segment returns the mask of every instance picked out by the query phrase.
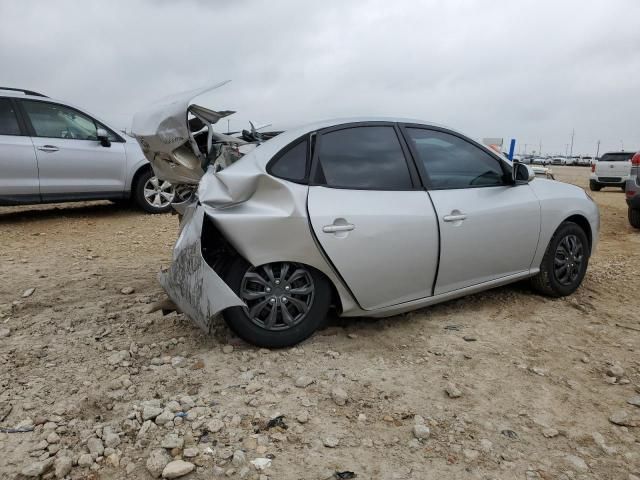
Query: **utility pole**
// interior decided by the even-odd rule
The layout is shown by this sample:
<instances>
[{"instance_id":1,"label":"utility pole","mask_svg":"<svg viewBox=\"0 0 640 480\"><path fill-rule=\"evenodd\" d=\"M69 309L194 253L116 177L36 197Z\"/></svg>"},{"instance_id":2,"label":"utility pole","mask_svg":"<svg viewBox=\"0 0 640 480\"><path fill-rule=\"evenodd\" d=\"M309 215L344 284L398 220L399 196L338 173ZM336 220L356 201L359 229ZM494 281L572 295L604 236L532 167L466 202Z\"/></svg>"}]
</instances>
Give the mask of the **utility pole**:
<instances>
[{"instance_id":1,"label":"utility pole","mask_svg":"<svg viewBox=\"0 0 640 480\"><path fill-rule=\"evenodd\" d=\"M230 119L227 119L228 127L227 129L227 133L230 133Z\"/></svg>"},{"instance_id":2,"label":"utility pole","mask_svg":"<svg viewBox=\"0 0 640 480\"><path fill-rule=\"evenodd\" d=\"M623 140L620 140L621 147L621 151L625 151L624 150Z\"/></svg>"},{"instance_id":3,"label":"utility pole","mask_svg":"<svg viewBox=\"0 0 640 480\"><path fill-rule=\"evenodd\" d=\"M569 156L572 157L573 146L574 142L575 129L572 129L571 139L571 143L570 152Z\"/></svg>"},{"instance_id":4,"label":"utility pole","mask_svg":"<svg viewBox=\"0 0 640 480\"><path fill-rule=\"evenodd\" d=\"M539 145L539 155L542 156L542 141L540 138Z\"/></svg>"},{"instance_id":5,"label":"utility pole","mask_svg":"<svg viewBox=\"0 0 640 480\"><path fill-rule=\"evenodd\" d=\"M524 146L524 151L523 155L525 155L526 157L527 149L528 144L525 143Z\"/></svg>"},{"instance_id":6,"label":"utility pole","mask_svg":"<svg viewBox=\"0 0 640 480\"><path fill-rule=\"evenodd\" d=\"M569 156L568 155L568 152L569 144L565 144L565 157Z\"/></svg>"},{"instance_id":7,"label":"utility pole","mask_svg":"<svg viewBox=\"0 0 640 480\"><path fill-rule=\"evenodd\" d=\"M597 160L599 154L600 140L598 140L597 143L597 147L596 154L594 158L594 161Z\"/></svg>"}]
</instances>

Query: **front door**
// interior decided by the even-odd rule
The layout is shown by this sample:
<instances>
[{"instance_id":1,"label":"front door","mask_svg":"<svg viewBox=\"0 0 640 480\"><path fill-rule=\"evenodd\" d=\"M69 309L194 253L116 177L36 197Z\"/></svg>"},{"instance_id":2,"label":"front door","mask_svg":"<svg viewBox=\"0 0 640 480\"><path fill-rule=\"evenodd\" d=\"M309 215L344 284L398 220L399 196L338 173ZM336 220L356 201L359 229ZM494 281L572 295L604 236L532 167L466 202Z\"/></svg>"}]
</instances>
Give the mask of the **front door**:
<instances>
[{"instance_id":1,"label":"front door","mask_svg":"<svg viewBox=\"0 0 640 480\"><path fill-rule=\"evenodd\" d=\"M398 137L399 132L390 124L365 124L358 126L343 126L322 133L318 138L311 176L308 198L308 209L313 231L324 251L363 309L370 310L431 296L437 267L438 247L438 227L435 213L427 195L412 175Z\"/></svg>"},{"instance_id":2,"label":"front door","mask_svg":"<svg viewBox=\"0 0 640 480\"><path fill-rule=\"evenodd\" d=\"M427 180L430 197L437 213L441 239L440 264L434 294L441 294L528 271L536 251L540 229L540 203L528 184L514 185L509 180L509 171L501 160L461 136L440 130L406 126L404 130L410 145Z\"/></svg>"},{"instance_id":3,"label":"front door","mask_svg":"<svg viewBox=\"0 0 640 480\"><path fill-rule=\"evenodd\" d=\"M26 202L31 204L40 200L37 162L33 144L30 137L20 128L13 102L10 98L0 98L0 204L6 204Z\"/></svg>"},{"instance_id":4,"label":"front door","mask_svg":"<svg viewBox=\"0 0 640 480\"><path fill-rule=\"evenodd\" d=\"M125 178L126 156L123 143L110 131L111 144L107 147L101 145L97 138L97 128L106 128L82 113L69 107L45 101L21 100L22 105L33 130L33 142L35 146L39 169L40 189L43 201L52 201L63 198L100 198L121 195L125 188Z\"/></svg>"}]
</instances>

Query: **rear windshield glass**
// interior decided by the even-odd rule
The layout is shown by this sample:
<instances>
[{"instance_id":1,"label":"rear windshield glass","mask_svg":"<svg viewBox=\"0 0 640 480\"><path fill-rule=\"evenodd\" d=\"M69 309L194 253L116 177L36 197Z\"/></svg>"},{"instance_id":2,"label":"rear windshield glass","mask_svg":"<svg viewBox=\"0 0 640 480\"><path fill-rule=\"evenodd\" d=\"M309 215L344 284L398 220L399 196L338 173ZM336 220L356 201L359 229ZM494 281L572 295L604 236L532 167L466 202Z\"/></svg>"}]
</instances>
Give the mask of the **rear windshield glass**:
<instances>
[{"instance_id":1,"label":"rear windshield glass","mask_svg":"<svg viewBox=\"0 0 640 480\"><path fill-rule=\"evenodd\" d=\"M623 152L619 152L621 153L607 153L603 155L600 159L600 161L627 161L631 159L633 155L633 153Z\"/></svg>"}]
</instances>

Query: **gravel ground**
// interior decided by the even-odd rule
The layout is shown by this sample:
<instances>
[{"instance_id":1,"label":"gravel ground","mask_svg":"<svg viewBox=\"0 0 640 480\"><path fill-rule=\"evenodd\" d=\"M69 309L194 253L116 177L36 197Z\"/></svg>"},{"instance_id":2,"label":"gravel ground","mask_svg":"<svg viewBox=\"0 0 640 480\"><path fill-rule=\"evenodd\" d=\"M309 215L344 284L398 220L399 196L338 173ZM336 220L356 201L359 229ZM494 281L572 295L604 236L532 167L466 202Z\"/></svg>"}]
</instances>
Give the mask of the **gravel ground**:
<instances>
[{"instance_id":1,"label":"gravel ground","mask_svg":"<svg viewBox=\"0 0 640 480\"><path fill-rule=\"evenodd\" d=\"M168 263L178 224L175 215L149 216L104 202L0 209L0 427L31 431L0 434L0 478L25 477L115 479L183 478L314 479L638 479L640 475L640 331L638 292L640 288L640 234L627 224L624 196L618 188L592 193L602 211L601 241L582 287L570 298L550 299L533 294L526 284L516 284L389 319L330 320L330 326L296 348L274 351L255 349L234 338L222 324L212 336L205 336L181 315L146 312L161 295L155 272ZM559 179L587 187L589 169L577 167L554 168Z\"/></svg>"}]
</instances>

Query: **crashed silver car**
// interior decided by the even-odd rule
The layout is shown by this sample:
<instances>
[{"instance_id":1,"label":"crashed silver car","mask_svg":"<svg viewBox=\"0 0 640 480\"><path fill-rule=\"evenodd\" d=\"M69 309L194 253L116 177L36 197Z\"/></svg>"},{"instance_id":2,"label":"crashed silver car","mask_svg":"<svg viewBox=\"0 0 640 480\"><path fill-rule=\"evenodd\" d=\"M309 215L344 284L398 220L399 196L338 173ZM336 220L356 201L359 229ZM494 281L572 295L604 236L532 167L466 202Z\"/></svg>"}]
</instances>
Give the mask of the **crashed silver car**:
<instances>
[{"instance_id":1,"label":"crashed silver car","mask_svg":"<svg viewBox=\"0 0 640 480\"><path fill-rule=\"evenodd\" d=\"M538 178L526 164L514 164L454 130L420 121L392 118L364 118L322 121L283 132L266 139L253 130L240 136L217 133L212 126L231 112L210 110L190 103L198 90L169 100L135 116L134 131L157 175L183 190L183 202L175 206L183 215L171 267L160 275L160 282L177 307L203 329L209 331L213 317L221 311L230 328L248 342L265 347L285 347L304 340L322 325L331 306L341 316L381 317L395 315L530 277L535 289L549 296L568 296L580 286L598 239L599 210L584 190L575 186Z\"/></svg>"}]
</instances>

